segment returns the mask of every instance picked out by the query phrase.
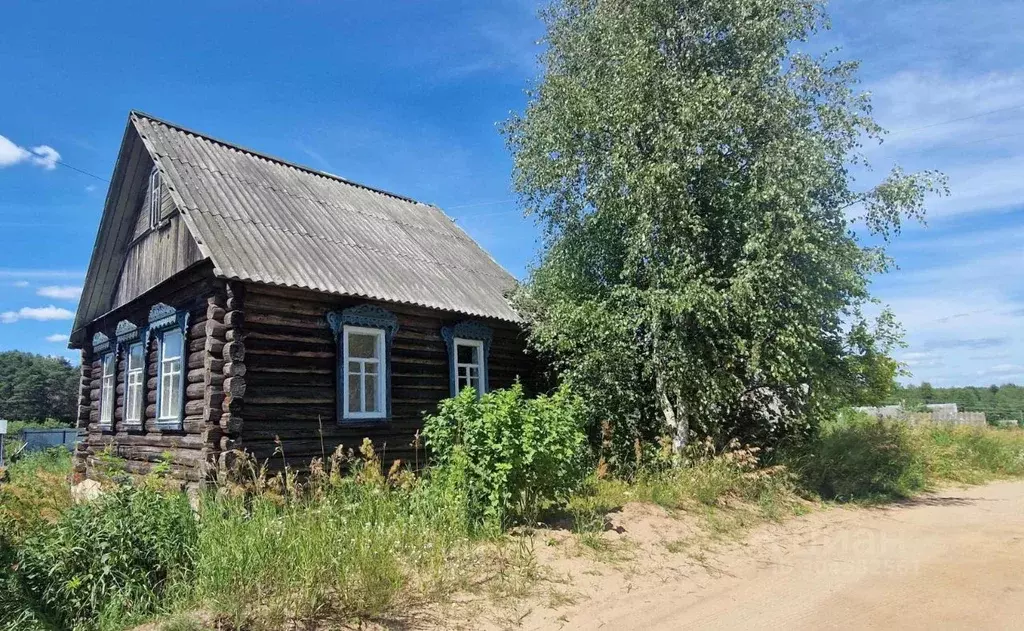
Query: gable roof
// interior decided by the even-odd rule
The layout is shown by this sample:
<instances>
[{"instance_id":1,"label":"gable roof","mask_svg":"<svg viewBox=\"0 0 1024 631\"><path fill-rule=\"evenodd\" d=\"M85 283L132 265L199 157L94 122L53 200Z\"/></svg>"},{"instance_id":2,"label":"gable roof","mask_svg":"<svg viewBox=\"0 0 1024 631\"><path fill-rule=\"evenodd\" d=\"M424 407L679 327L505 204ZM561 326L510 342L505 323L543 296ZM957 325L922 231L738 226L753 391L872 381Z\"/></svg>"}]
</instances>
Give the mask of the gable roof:
<instances>
[{"instance_id":1,"label":"gable roof","mask_svg":"<svg viewBox=\"0 0 1024 631\"><path fill-rule=\"evenodd\" d=\"M469 315L515 321L520 319L504 297L517 282L446 215L436 207L307 168L227 143L133 110L114 177L122 170L130 144L127 134L134 128L161 172L174 201L203 254L211 260L217 277L309 289L328 293L416 305ZM100 230L115 228L108 220L114 183ZM98 239L86 282L87 289L97 263ZM98 311L88 320L76 323L76 330L98 315Z\"/></svg>"}]
</instances>

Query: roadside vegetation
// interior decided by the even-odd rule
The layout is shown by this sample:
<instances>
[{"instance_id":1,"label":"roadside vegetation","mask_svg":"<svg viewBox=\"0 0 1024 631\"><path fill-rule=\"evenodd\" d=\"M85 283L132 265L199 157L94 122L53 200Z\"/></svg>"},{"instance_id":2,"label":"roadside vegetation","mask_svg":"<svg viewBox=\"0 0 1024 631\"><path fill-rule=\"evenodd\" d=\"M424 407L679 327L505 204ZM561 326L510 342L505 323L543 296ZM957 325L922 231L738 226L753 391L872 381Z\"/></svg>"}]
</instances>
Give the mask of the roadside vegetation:
<instances>
[{"instance_id":1,"label":"roadside vegetation","mask_svg":"<svg viewBox=\"0 0 1024 631\"><path fill-rule=\"evenodd\" d=\"M126 629L150 619L160 628L278 629L291 624L320 629L361 621L394 622L465 593L479 598L514 599L527 594L543 578L535 571L530 532L540 524L573 530L580 545L608 553L600 536L609 513L636 502L660 505L675 515L698 518L711 536L735 536L758 523L783 519L832 501L874 503L912 496L940 485L1024 476L1024 431L1009 429L904 425L843 412L812 436L770 454L734 443L719 451L709 442L692 446L682 458L668 444L644 457L632 477L614 476L582 439L585 422L574 396L564 390L551 397L529 398L517 387L476 398L470 390L445 404L426 426L437 453L430 468L416 474L399 464L386 470L367 441L356 452L343 450L311 463L306 474L270 475L258 463L242 458L220 476L217 486L195 497L168 488L160 473L136 480L117 475L116 459L107 458L113 472L98 500L73 504L68 480L70 461L62 449L32 455L12 464L0 489L0 626L3 630Z\"/></svg>"}]
</instances>

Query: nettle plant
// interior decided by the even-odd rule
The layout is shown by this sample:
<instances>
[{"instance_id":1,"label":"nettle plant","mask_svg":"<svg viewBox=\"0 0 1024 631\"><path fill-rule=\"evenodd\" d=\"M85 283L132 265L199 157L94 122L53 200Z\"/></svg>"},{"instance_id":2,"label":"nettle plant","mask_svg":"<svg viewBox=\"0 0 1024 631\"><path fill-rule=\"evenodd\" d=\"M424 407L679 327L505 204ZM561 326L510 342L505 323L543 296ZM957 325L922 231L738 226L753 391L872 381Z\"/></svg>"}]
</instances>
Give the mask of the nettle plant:
<instances>
[{"instance_id":1,"label":"nettle plant","mask_svg":"<svg viewBox=\"0 0 1024 631\"><path fill-rule=\"evenodd\" d=\"M551 396L526 397L519 383L510 388L491 392L479 397L472 388L466 388L457 396L441 403L438 413L427 417L423 433L432 458L434 475L459 478L465 488L470 517L478 525L504 526L515 520L532 519L543 509L564 504L571 493L581 487L589 471L590 455L583 427L582 403L564 387Z\"/></svg>"}]
</instances>

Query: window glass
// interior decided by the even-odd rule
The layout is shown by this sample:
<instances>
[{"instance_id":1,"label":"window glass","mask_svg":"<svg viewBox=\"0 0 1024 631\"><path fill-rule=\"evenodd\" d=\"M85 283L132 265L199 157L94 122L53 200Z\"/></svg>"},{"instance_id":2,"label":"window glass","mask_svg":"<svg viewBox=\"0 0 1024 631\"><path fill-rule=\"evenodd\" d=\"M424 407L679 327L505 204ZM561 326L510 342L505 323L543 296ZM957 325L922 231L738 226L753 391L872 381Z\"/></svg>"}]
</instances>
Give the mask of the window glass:
<instances>
[{"instance_id":1,"label":"window glass","mask_svg":"<svg viewBox=\"0 0 1024 631\"><path fill-rule=\"evenodd\" d=\"M115 357L114 353L109 353L103 356L102 365L101 397L100 404L100 418L101 422L108 424L112 422L114 405Z\"/></svg>"},{"instance_id":2,"label":"window glass","mask_svg":"<svg viewBox=\"0 0 1024 631\"><path fill-rule=\"evenodd\" d=\"M129 346L126 384L125 403L125 421L130 422L140 422L142 417L144 390L144 349L143 344L139 343Z\"/></svg>"},{"instance_id":3,"label":"window glass","mask_svg":"<svg viewBox=\"0 0 1024 631\"><path fill-rule=\"evenodd\" d=\"M355 358L375 358L377 355L377 336L358 333L349 333L349 356Z\"/></svg>"},{"instance_id":4,"label":"window glass","mask_svg":"<svg viewBox=\"0 0 1024 631\"><path fill-rule=\"evenodd\" d=\"M474 340L466 340L456 339L454 343L456 359L456 386L459 391L467 387L471 387L475 389L478 395L483 393L481 378L482 364L481 366L482 342Z\"/></svg>"},{"instance_id":5,"label":"window glass","mask_svg":"<svg viewBox=\"0 0 1024 631\"><path fill-rule=\"evenodd\" d=\"M172 419L177 420L180 416L181 398L183 337L181 331L174 330L164 333L160 345L160 374L158 398L160 402L159 418L163 420Z\"/></svg>"}]
</instances>

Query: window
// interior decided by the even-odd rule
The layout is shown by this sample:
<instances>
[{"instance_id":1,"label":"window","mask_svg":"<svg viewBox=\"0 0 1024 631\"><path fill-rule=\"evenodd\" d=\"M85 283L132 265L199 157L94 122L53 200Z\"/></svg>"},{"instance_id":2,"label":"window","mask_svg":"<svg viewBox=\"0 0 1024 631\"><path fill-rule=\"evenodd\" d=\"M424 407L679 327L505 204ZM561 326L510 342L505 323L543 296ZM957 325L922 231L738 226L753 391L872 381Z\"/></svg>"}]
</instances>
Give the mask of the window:
<instances>
[{"instance_id":1,"label":"window","mask_svg":"<svg viewBox=\"0 0 1024 631\"><path fill-rule=\"evenodd\" d=\"M125 397L125 424L141 424L144 398L144 368L145 360L143 343L130 344L128 352Z\"/></svg>"},{"instance_id":2,"label":"window","mask_svg":"<svg viewBox=\"0 0 1024 631\"><path fill-rule=\"evenodd\" d=\"M489 387L487 363L493 334L491 328L481 323L466 321L442 328L441 334L447 345L450 368L450 393L453 398L466 387L473 387L479 396L489 391Z\"/></svg>"},{"instance_id":3,"label":"window","mask_svg":"<svg viewBox=\"0 0 1024 631\"><path fill-rule=\"evenodd\" d=\"M338 422L361 419L387 419L390 414L390 372L388 368L388 360L393 338L399 327L395 315L375 305L364 304L337 311L331 311L326 314L327 321L336 338L338 363L336 375L337 417Z\"/></svg>"},{"instance_id":4,"label":"window","mask_svg":"<svg viewBox=\"0 0 1024 631\"><path fill-rule=\"evenodd\" d=\"M381 329L352 326L345 325L343 330L344 386L344 398L343 402L344 418L358 419L381 418L386 417L386 401L385 397L386 375L385 331Z\"/></svg>"},{"instance_id":5,"label":"window","mask_svg":"<svg viewBox=\"0 0 1024 631\"><path fill-rule=\"evenodd\" d=\"M112 425L114 408L115 382L115 353L107 353L102 358L102 373L100 407L100 423L103 425Z\"/></svg>"},{"instance_id":6,"label":"window","mask_svg":"<svg viewBox=\"0 0 1024 631\"><path fill-rule=\"evenodd\" d=\"M182 331L178 329L171 329L163 332L160 338L159 348L158 385L157 395L158 407L158 422L179 422L181 418L182 396L182 374L183 336Z\"/></svg>"},{"instance_id":7,"label":"window","mask_svg":"<svg viewBox=\"0 0 1024 631\"><path fill-rule=\"evenodd\" d=\"M485 390L482 386L483 362L483 341L454 338L456 382L457 392L469 386L474 388L478 395L483 394Z\"/></svg>"},{"instance_id":8,"label":"window","mask_svg":"<svg viewBox=\"0 0 1024 631\"><path fill-rule=\"evenodd\" d=\"M161 205L162 189L161 174L155 165L150 175L149 188L150 193L149 202L150 226L155 227L160 223L161 217Z\"/></svg>"}]
</instances>

